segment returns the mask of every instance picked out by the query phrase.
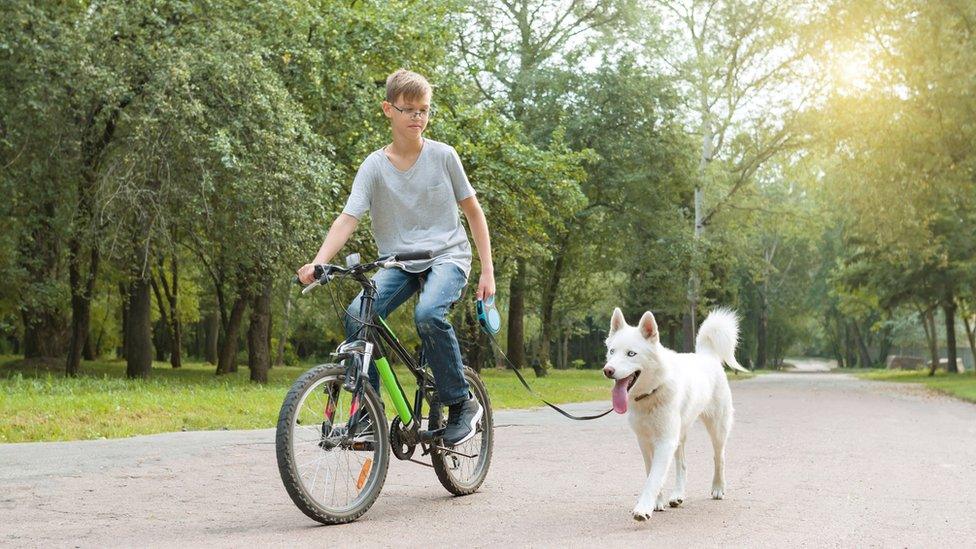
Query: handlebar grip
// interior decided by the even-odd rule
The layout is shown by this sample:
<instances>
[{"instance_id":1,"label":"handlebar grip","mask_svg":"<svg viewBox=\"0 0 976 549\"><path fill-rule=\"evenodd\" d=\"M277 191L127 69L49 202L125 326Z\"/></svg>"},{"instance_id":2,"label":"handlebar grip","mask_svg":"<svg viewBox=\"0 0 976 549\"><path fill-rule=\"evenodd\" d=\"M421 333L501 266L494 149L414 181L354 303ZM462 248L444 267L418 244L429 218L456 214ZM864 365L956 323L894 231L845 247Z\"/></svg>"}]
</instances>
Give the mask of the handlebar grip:
<instances>
[{"instance_id":1,"label":"handlebar grip","mask_svg":"<svg viewBox=\"0 0 976 549\"><path fill-rule=\"evenodd\" d=\"M430 250L425 250L427 251L396 253L393 259L396 261L407 261L412 260L431 259L433 256L433 252Z\"/></svg>"}]
</instances>

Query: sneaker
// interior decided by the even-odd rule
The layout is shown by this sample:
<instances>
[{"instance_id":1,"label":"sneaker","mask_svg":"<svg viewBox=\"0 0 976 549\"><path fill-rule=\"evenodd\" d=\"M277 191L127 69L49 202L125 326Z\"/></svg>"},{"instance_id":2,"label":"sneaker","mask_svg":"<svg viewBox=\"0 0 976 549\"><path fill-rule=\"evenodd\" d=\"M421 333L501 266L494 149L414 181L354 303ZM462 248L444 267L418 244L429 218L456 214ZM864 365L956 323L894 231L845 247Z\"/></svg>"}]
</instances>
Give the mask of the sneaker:
<instances>
[{"instance_id":1,"label":"sneaker","mask_svg":"<svg viewBox=\"0 0 976 549\"><path fill-rule=\"evenodd\" d=\"M444 443L448 446L455 446L463 443L471 439L476 433L476 427L477 423L481 418L483 413L483 409L479 402L473 396L464 402L449 407L448 419L448 423L443 436Z\"/></svg>"}]
</instances>

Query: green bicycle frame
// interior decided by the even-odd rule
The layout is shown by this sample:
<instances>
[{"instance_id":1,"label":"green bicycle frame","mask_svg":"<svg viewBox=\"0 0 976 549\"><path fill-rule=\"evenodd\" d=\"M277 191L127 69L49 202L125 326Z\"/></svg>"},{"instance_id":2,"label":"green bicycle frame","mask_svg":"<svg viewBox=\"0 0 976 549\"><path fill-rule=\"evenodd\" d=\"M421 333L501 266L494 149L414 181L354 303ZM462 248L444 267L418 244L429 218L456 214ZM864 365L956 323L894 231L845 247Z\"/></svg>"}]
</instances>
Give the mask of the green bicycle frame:
<instances>
[{"instance_id":1,"label":"green bicycle frame","mask_svg":"<svg viewBox=\"0 0 976 549\"><path fill-rule=\"evenodd\" d=\"M404 426L410 425L416 412L411 409L403 389L386 356L382 356L374 359L381 382L390 396L399 418ZM421 375L418 367L400 343L397 337L385 320L377 314L376 318L379 322L381 328L374 331L373 335L388 344L391 349L401 358L408 367L418 378L418 383L421 382Z\"/></svg>"},{"instance_id":2,"label":"green bicycle frame","mask_svg":"<svg viewBox=\"0 0 976 549\"><path fill-rule=\"evenodd\" d=\"M382 357L374 360L382 383L390 395L399 417L404 426L409 425L413 418L409 405L406 400L403 390L398 381L386 357Z\"/></svg>"},{"instance_id":3,"label":"green bicycle frame","mask_svg":"<svg viewBox=\"0 0 976 549\"><path fill-rule=\"evenodd\" d=\"M433 377L421 368L402 345L397 337L381 315L373 315L373 301L375 297L375 289L369 280L361 275L357 279L364 287L363 301L361 305L360 314L363 318L374 318L379 321L379 325L371 325L367 322L356 335L373 344L376 354L370 358L375 364L382 384L390 396L400 420L404 426L408 426L421 412L421 392L419 388L417 398L412 409L383 349L385 344L407 367L416 378L419 386L433 385Z\"/></svg>"}]
</instances>

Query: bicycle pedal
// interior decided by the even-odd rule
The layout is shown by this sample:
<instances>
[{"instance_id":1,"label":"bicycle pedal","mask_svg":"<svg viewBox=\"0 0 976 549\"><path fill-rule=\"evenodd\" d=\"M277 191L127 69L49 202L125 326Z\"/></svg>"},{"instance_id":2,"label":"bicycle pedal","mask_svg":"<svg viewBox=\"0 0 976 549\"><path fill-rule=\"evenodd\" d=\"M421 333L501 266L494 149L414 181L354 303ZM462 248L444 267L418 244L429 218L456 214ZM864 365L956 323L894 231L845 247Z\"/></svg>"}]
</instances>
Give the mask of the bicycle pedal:
<instances>
[{"instance_id":1,"label":"bicycle pedal","mask_svg":"<svg viewBox=\"0 0 976 549\"><path fill-rule=\"evenodd\" d=\"M419 431L418 435L420 442L429 443L433 441L442 437L446 428L438 428L440 429L429 430L425 430Z\"/></svg>"}]
</instances>

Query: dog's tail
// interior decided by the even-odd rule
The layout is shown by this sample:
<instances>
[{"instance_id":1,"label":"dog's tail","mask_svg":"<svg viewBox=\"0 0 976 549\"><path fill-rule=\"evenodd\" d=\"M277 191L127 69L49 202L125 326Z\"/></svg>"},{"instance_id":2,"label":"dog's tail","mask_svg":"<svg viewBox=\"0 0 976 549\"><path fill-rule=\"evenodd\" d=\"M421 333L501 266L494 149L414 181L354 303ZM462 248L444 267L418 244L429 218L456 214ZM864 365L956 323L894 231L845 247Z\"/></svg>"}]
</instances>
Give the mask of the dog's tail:
<instances>
[{"instance_id":1,"label":"dog's tail","mask_svg":"<svg viewBox=\"0 0 976 549\"><path fill-rule=\"evenodd\" d=\"M714 354L732 369L744 372L749 372L737 362L734 353L738 338L738 319L735 312L727 308L719 308L710 312L700 327L696 341L696 352L708 352Z\"/></svg>"}]
</instances>

